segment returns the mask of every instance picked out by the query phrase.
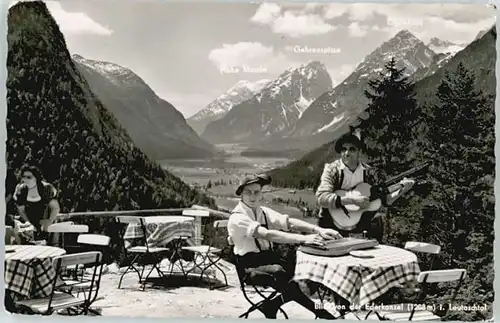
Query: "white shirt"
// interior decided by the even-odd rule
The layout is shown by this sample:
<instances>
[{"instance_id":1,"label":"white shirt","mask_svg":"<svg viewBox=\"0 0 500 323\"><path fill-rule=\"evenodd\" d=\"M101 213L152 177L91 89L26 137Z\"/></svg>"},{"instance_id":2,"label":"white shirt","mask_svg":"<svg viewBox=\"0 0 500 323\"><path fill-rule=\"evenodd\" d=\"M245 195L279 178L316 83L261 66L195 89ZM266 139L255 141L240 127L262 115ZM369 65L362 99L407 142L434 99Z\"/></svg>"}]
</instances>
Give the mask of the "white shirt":
<instances>
[{"instance_id":1,"label":"white shirt","mask_svg":"<svg viewBox=\"0 0 500 323\"><path fill-rule=\"evenodd\" d=\"M343 181L341 189L344 190L349 190L353 188L359 184L363 182L363 175L365 168L360 162L357 167L353 173L341 160L340 165L340 169L344 170L343 171Z\"/></svg>"},{"instance_id":2,"label":"white shirt","mask_svg":"<svg viewBox=\"0 0 500 323\"><path fill-rule=\"evenodd\" d=\"M265 219L267 219L268 229L272 230L289 231L289 216L275 211L269 208L261 206L257 209L257 214L255 215L251 208L240 201L236 207L233 210L228 222L228 234L234 245L234 254L241 256L249 252L260 252L260 251L255 242L255 234L259 226L264 226L266 222ZM272 244L269 240L258 239L258 241L262 250L269 250ZM240 220L251 220L251 225L243 225Z\"/></svg>"}]
</instances>

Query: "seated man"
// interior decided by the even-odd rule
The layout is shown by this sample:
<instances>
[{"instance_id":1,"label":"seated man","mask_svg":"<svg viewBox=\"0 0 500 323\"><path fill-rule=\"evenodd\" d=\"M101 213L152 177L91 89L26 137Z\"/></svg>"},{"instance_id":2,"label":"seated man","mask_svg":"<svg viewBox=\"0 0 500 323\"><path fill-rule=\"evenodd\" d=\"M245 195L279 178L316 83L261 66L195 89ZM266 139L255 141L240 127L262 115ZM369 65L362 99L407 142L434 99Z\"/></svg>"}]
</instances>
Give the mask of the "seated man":
<instances>
[{"instance_id":1,"label":"seated man","mask_svg":"<svg viewBox=\"0 0 500 323\"><path fill-rule=\"evenodd\" d=\"M244 178L236 191L236 195L241 196L240 202L233 210L228 223L228 234L234 245L234 253L237 259L238 270L245 272L244 280L249 284L253 280L257 280L263 276L267 276L269 285L283 294L267 302L259 309L268 318L276 318L277 312L282 305L292 300L300 304L321 318L332 319L336 318L324 309L319 310L315 308L314 302L302 292L297 282L292 280L295 266L286 262L281 256L272 250L273 242L288 244L322 244L325 240L340 238L340 234L336 230L322 228L277 212L269 208L260 206L262 187L271 183L271 178L266 175L251 175ZM311 233L306 235L288 232L290 231L305 232Z\"/></svg>"}]
</instances>

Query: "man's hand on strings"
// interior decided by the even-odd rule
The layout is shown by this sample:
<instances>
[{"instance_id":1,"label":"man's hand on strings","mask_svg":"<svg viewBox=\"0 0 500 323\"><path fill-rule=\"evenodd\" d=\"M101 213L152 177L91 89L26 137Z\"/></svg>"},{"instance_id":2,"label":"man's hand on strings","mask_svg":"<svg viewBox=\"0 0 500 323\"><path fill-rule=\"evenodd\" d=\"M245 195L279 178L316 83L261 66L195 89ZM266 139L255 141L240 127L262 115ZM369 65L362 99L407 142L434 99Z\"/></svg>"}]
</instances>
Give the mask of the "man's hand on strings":
<instances>
[{"instance_id":1,"label":"man's hand on strings","mask_svg":"<svg viewBox=\"0 0 500 323\"><path fill-rule=\"evenodd\" d=\"M310 234L304 236L304 241L303 239L304 244L314 245L323 246L325 242L325 239L318 234Z\"/></svg>"},{"instance_id":2,"label":"man's hand on strings","mask_svg":"<svg viewBox=\"0 0 500 323\"><path fill-rule=\"evenodd\" d=\"M337 239L341 239L342 237L342 235L338 232L336 230L324 228L317 228L316 231L323 239L328 240Z\"/></svg>"}]
</instances>

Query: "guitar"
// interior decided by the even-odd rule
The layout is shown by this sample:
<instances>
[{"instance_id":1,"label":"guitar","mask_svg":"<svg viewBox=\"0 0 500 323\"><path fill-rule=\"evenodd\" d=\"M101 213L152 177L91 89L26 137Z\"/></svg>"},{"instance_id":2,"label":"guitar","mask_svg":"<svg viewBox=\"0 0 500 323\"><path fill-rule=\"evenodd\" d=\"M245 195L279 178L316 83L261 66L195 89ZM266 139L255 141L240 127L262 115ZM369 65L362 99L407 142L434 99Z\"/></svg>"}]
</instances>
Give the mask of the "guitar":
<instances>
[{"instance_id":1,"label":"guitar","mask_svg":"<svg viewBox=\"0 0 500 323\"><path fill-rule=\"evenodd\" d=\"M348 195L351 196L362 196L369 197L370 202L368 206L362 209L356 205L345 205L340 208L329 208L328 210L335 225L340 229L346 231L351 231L355 229L362 219L363 215L368 215L364 212L376 212L381 208L383 199L404 187L399 182L404 178L411 176L416 177L430 166L430 162L427 162L393 177L381 184L372 186L366 183L361 183L352 189L347 191L345 190L338 190L334 192L341 197Z\"/></svg>"}]
</instances>

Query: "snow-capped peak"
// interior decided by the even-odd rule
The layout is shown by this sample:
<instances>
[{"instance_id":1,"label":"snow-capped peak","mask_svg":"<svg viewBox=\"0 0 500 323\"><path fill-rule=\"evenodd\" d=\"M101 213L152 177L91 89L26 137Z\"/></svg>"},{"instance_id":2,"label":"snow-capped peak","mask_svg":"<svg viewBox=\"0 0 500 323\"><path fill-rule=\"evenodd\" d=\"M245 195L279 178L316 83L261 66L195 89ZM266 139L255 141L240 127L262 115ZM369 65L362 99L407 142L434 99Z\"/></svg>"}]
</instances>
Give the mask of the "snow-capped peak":
<instances>
[{"instance_id":1,"label":"snow-capped peak","mask_svg":"<svg viewBox=\"0 0 500 323\"><path fill-rule=\"evenodd\" d=\"M232 109L232 107L250 98L259 92L272 81L265 79L253 82L246 80L241 80L220 96L209 104L209 105L190 118L191 119L199 121L208 117L212 118L216 117L219 118L223 116Z\"/></svg>"},{"instance_id":2,"label":"snow-capped peak","mask_svg":"<svg viewBox=\"0 0 500 323\"><path fill-rule=\"evenodd\" d=\"M410 75L420 68L428 66L436 54L418 38L409 31L405 29L395 34L392 38L382 44L364 59L357 67L354 72L357 75L362 75L358 77L368 77L376 69L381 67L393 57L398 61L403 64L406 68L405 72Z\"/></svg>"},{"instance_id":3,"label":"snow-capped peak","mask_svg":"<svg viewBox=\"0 0 500 323\"><path fill-rule=\"evenodd\" d=\"M454 55L456 53L466 47L467 44L458 44L447 40L443 40L436 37L432 37L427 46L431 49L436 53L445 53Z\"/></svg>"},{"instance_id":4,"label":"snow-capped peak","mask_svg":"<svg viewBox=\"0 0 500 323\"><path fill-rule=\"evenodd\" d=\"M113 63L102 61L98 61L85 58L77 54L73 54L72 58L79 63L99 72L100 73L111 78L118 76L129 75L132 71L122 66Z\"/></svg>"}]
</instances>

